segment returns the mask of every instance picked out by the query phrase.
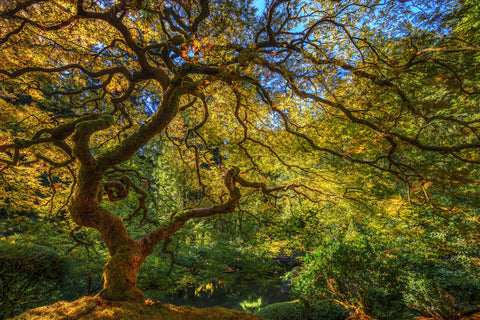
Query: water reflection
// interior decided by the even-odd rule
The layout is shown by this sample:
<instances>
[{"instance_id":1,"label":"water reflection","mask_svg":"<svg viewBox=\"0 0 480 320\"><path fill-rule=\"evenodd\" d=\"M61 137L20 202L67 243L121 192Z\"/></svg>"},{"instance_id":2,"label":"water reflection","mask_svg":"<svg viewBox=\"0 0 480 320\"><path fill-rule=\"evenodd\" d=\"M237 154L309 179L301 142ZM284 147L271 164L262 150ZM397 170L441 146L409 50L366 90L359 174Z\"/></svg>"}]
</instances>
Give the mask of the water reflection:
<instances>
[{"instance_id":1,"label":"water reflection","mask_svg":"<svg viewBox=\"0 0 480 320\"><path fill-rule=\"evenodd\" d=\"M181 291L174 294L155 299L176 305L187 305L199 308L218 306L236 310L252 312L269 304L288 301L292 300L282 287L282 283L277 281L242 280L227 288L220 285L213 285L204 290L200 290L193 288ZM153 298L157 296L159 292L151 291L145 291L146 295Z\"/></svg>"}]
</instances>

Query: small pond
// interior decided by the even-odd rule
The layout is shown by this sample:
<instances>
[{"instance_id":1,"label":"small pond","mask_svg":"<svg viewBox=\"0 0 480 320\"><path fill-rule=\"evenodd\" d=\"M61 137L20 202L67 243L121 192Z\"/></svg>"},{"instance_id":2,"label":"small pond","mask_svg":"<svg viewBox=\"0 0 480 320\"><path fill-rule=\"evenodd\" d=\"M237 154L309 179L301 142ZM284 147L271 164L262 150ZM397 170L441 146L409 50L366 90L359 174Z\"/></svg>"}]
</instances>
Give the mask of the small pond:
<instances>
[{"instance_id":1,"label":"small pond","mask_svg":"<svg viewBox=\"0 0 480 320\"><path fill-rule=\"evenodd\" d=\"M188 305L199 308L218 306L236 310L252 312L261 307L274 303L293 300L282 289L282 285L281 281L275 280L266 281L250 280L237 281L235 285L228 288L217 287L211 288L196 293L194 288L180 292L174 295L169 295L162 298L161 301L177 305ZM150 292L146 291L146 296L155 296L155 292Z\"/></svg>"}]
</instances>

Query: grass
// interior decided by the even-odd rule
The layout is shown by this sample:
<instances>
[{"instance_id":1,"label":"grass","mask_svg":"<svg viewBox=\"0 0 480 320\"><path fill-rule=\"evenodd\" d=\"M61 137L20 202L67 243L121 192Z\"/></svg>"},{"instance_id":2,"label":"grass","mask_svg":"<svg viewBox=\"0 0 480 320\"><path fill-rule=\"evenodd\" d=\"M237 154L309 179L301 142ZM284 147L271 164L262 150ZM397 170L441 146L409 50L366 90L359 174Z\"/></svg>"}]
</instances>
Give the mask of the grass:
<instances>
[{"instance_id":1,"label":"grass","mask_svg":"<svg viewBox=\"0 0 480 320\"><path fill-rule=\"evenodd\" d=\"M105 320L109 319L116 320L221 320L259 320L264 319L252 314L226 309L221 307L205 308L195 308L188 306L176 306L161 302L154 302L147 300L145 304L141 304L133 302L117 301L108 301L92 297L84 297L72 302L67 302L63 301L30 310L13 318L15 320Z\"/></svg>"}]
</instances>

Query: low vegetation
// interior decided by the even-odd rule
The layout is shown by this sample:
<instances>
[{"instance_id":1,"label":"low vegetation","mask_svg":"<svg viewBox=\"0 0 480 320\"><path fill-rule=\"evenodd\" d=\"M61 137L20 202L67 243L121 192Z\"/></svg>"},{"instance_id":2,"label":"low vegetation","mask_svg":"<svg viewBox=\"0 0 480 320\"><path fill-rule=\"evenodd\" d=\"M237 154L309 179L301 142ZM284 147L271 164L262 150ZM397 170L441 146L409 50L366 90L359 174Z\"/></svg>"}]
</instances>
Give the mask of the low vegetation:
<instances>
[{"instance_id":1,"label":"low vegetation","mask_svg":"<svg viewBox=\"0 0 480 320\"><path fill-rule=\"evenodd\" d=\"M105 320L109 319L116 320L218 320L261 320L261 318L252 314L227 309L218 307L198 309L187 306L175 306L160 302L154 302L147 300L145 304L141 304L133 302L109 301L91 297L84 297L73 302L58 302L52 305L37 308L24 313L12 319L16 320Z\"/></svg>"}]
</instances>

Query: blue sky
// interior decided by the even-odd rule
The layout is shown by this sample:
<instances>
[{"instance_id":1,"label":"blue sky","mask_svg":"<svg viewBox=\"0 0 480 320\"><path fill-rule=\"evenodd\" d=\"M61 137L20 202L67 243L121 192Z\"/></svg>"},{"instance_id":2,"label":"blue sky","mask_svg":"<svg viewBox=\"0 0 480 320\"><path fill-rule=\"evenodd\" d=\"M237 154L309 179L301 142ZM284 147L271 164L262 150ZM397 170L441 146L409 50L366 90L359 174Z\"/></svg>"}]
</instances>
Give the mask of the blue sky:
<instances>
[{"instance_id":1,"label":"blue sky","mask_svg":"<svg viewBox=\"0 0 480 320\"><path fill-rule=\"evenodd\" d=\"M260 14L261 13L262 13L265 7L265 0L254 0L254 4L258 9Z\"/></svg>"}]
</instances>

